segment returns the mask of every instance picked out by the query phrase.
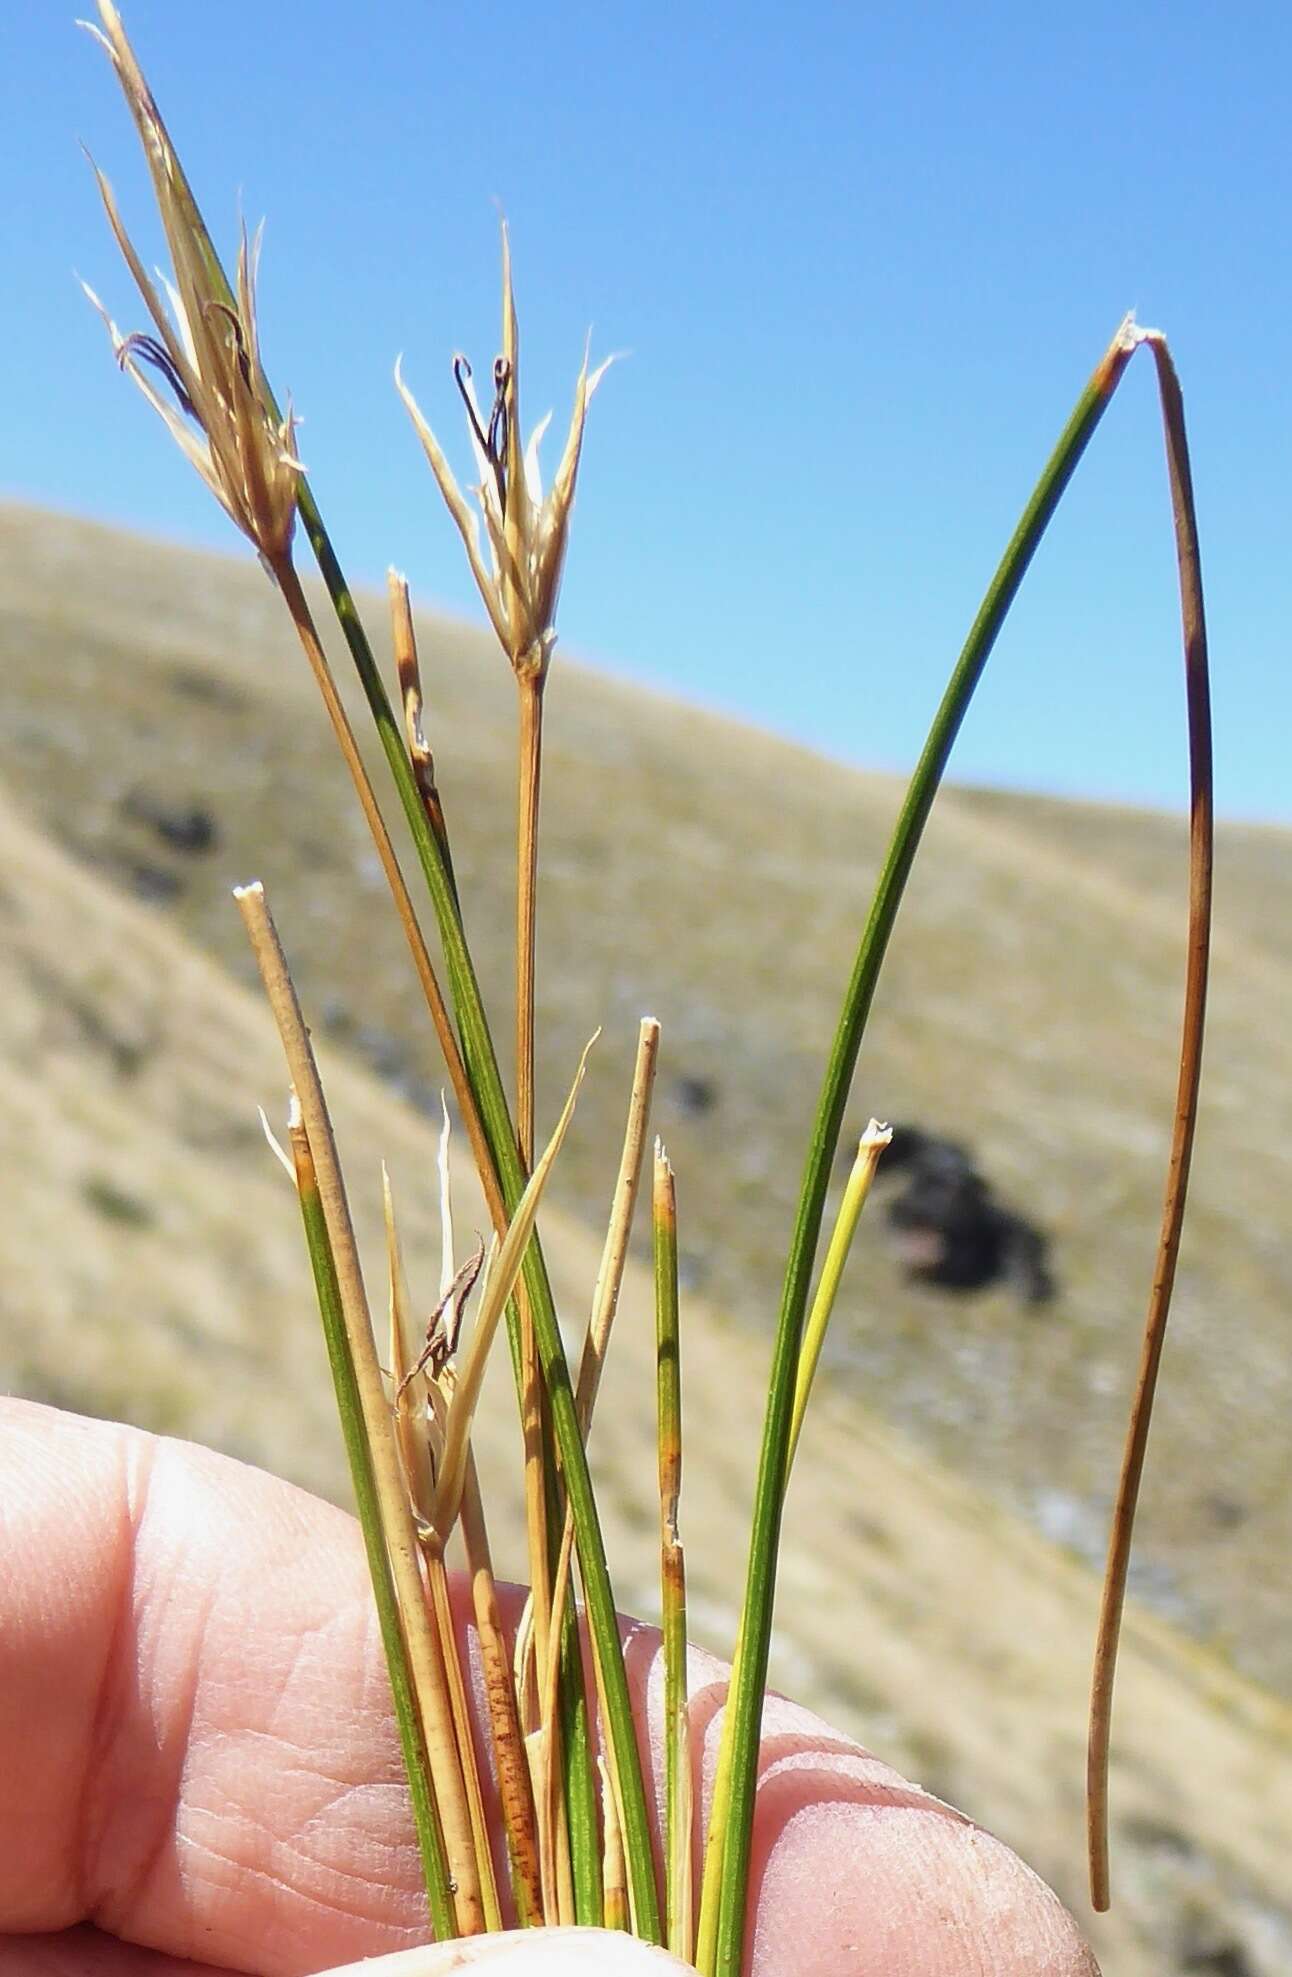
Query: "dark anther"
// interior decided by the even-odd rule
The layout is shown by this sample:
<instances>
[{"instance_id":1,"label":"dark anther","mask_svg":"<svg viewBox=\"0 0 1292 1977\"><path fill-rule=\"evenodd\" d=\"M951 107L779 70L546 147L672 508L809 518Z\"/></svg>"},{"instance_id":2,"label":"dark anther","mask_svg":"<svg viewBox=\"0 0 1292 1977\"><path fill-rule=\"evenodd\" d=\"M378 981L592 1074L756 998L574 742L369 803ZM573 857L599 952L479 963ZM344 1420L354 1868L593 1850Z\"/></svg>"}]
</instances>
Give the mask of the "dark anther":
<instances>
[{"instance_id":1,"label":"dark anther","mask_svg":"<svg viewBox=\"0 0 1292 1977\"><path fill-rule=\"evenodd\" d=\"M122 340L117 355L119 364L124 368L131 358L140 357L161 373L170 385L183 412L189 417L200 423L197 412L173 360L164 345L146 333L134 333Z\"/></svg>"},{"instance_id":2,"label":"dark anther","mask_svg":"<svg viewBox=\"0 0 1292 1977\"><path fill-rule=\"evenodd\" d=\"M447 1295L451 1301L451 1317L446 1326L446 1358L452 1355L456 1350L466 1303L481 1273L485 1258L485 1246L483 1238L477 1235L477 1247L457 1273Z\"/></svg>"},{"instance_id":3,"label":"dark anther","mask_svg":"<svg viewBox=\"0 0 1292 1977\"><path fill-rule=\"evenodd\" d=\"M493 472L501 514L506 515L506 456L507 428L505 395L509 371L505 358L496 359L494 367L495 394L487 432L481 426L473 399L468 387L473 374L468 360L459 353L453 358L453 374L478 446Z\"/></svg>"},{"instance_id":4,"label":"dark anther","mask_svg":"<svg viewBox=\"0 0 1292 1977\"><path fill-rule=\"evenodd\" d=\"M510 379L510 365L504 357L495 359L494 370L495 399L491 413L488 438L488 453L496 471L506 467L508 436L507 390Z\"/></svg>"},{"instance_id":5,"label":"dark anther","mask_svg":"<svg viewBox=\"0 0 1292 1977\"><path fill-rule=\"evenodd\" d=\"M459 353L454 356L452 368L455 382L463 401L471 427L481 451L488 457L490 456L489 440L480 425L472 395L468 388L473 375L471 365L465 356Z\"/></svg>"},{"instance_id":6,"label":"dark anther","mask_svg":"<svg viewBox=\"0 0 1292 1977\"><path fill-rule=\"evenodd\" d=\"M476 1251L458 1271L448 1289L433 1312L427 1327L426 1343L416 1362L400 1383L396 1396L398 1402L412 1382L423 1372L429 1371L432 1378L438 1378L455 1351L466 1303L483 1267L485 1252L483 1240L479 1238Z\"/></svg>"},{"instance_id":7,"label":"dark anther","mask_svg":"<svg viewBox=\"0 0 1292 1977\"><path fill-rule=\"evenodd\" d=\"M218 300L211 300L205 306L208 311L216 311L226 317L232 329L239 368L248 391L252 391L253 387L250 365L243 328L235 311L227 304Z\"/></svg>"}]
</instances>

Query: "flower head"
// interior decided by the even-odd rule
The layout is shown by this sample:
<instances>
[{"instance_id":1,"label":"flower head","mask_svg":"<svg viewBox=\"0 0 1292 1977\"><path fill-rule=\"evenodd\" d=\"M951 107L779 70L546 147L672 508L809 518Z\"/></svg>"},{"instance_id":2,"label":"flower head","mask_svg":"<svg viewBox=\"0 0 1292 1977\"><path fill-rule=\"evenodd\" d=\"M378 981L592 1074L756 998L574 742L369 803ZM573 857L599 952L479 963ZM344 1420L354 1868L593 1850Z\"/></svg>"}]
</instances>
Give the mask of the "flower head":
<instances>
[{"instance_id":1,"label":"flower head","mask_svg":"<svg viewBox=\"0 0 1292 1977\"><path fill-rule=\"evenodd\" d=\"M493 368L493 400L487 419L481 413L470 366L461 355L454 359L454 375L463 399L479 480L473 489L484 524L485 547L482 551L477 517L461 491L442 450L396 366L396 384L412 418L445 501L462 536L474 576L497 636L518 676L542 678L556 640L555 616L589 401L612 358L589 373L586 353L576 386L573 410L565 448L550 490L543 494L537 450L551 417L543 417L522 449L519 413L519 344L507 229L502 230L503 282L502 351Z\"/></svg>"},{"instance_id":2,"label":"flower head","mask_svg":"<svg viewBox=\"0 0 1292 1977\"><path fill-rule=\"evenodd\" d=\"M117 356L231 518L271 564L286 554L293 531L300 464L295 456L293 413L279 414L261 364L255 306L259 232L253 244L242 229L235 294L228 286L167 131L110 0L98 0L103 29L84 23L110 57L140 134L172 259L174 282L159 276L170 306L168 311L124 229L110 184L93 166L111 228L151 316L156 332L122 335L92 289L85 290L106 323ZM155 373L165 381L169 394L157 385Z\"/></svg>"}]
</instances>

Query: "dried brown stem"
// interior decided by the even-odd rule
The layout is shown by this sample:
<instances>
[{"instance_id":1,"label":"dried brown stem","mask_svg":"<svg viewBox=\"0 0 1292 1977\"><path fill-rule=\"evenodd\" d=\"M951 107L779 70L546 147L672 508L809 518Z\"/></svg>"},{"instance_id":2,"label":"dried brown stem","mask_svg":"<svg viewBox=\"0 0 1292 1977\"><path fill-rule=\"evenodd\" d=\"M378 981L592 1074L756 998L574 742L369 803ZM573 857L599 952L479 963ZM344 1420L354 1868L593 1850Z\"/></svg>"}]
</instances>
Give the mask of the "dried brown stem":
<instances>
[{"instance_id":1,"label":"dried brown stem","mask_svg":"<svg viewBox=\"0 0 1292 1977\"><path fill-rule=\"evenodd\" d=\"M1168 347L1160 332L1144 330L1137 337L1151 348L1157 370L1176 540L1185 666L1191 774L1189 916L1184 1007L1176 1104L1160 1234L1134 1396L1112 1522L1092 1678L1087 1773L1087 1819L1091 1900L1097 1911L1109 1906L1108 1775L1113 1690L1134 1522L1181 1235L1196 1121L1205 1019L1210 936L1213 851L1213 784L1207 643L1198 538L1182 397Z\"/></svg>"},{"instance_id":2,"label":"dried brown stem","mask_svg":"<svg viewBox=\"0 0 1292 1977\"><path fill-rule=\"evenodd\" d=\"M545 1920L532 1790L495 1581L478 1475L473 1455L469 1455L460 1518L481 1657L495 1765L518 1919L525 1926L535 1926Z\"/></svg>"}]
</instances>

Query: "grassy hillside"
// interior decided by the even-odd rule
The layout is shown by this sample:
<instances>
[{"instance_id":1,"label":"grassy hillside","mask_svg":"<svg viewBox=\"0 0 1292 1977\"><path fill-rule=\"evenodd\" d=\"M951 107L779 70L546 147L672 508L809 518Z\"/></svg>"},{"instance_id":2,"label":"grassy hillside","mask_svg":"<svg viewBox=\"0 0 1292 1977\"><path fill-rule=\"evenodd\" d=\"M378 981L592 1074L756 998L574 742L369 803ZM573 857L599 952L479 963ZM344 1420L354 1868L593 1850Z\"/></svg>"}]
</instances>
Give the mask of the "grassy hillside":
<instances>
[{"instance_id":1,"label":"grassy hillside","mask_svg":"<svg viewBox=\"0 0 1292 1977\"><path fill-rule=\"evenodd\" d=\"M836 1370L888 1420L1082 1556L1098 1559L1156 1228L1174 1070L1182 949L1183 825L1163 817L951 789L939 802L890 960L856 1090L856 1113L909 1119L968 1138L1001 1191L1055 1232L1059 1302L1037 1315L1002 1293L965 1301L904 1284L872 1220L833 1341ZM665 1023L659 1117L677 1164L687 1286L758 1334L771 1325L804 1135L857 930L898 797L898 786L581 670L562 658L551 681L540 927L541 1121L595 1024L606 1028L557 1198L589 1223L600 1217L637 1017L649 1008ZM269 884L315 1025L429 1109L441 1074L364 834L277 601L255 566L158 548L93 526L0 509L0 662L6 687L0 773L29 813L104 877L159 901L181 930L241 978L250 972L228 886L256 874ZM1286 832L1223 829L1212 1016L1195 1181L1140 1542L1138 1589L1160 1610L1260 1678L1292 1694L1292 1637L1282 1579L1292 1540L1285 1441L1292 1391L1285 1316L1292 1304L1292 1039L1278 1019L1292 984L1292 869ZM505 1038L511 913L512 685L486 638L431 619L422 625L432 733L480 968ZM144 817L158 803L208 810L218 841L204 854L172 851ZM691 1080L707 1080L714 1103L696 1115Z\"/></svg>"},{"instance_id":2,"label":"grassy hillside","mask_svg":"<svg viewBox=\"0 0 1292 1977\"><path fill-rule=\"evenodd\" d=\"M253 1116L257 1098L279 1111L283 1078L276 1039L261 1003L160 918L73 862L6 802L0 803L0 1137L5 1173L0 1378L11 1389L201 1437L328 1492L344 1493L339 1447L294 1207ZM1084 1692L1097 1591L1093 1575L919 1452L837 1385L818 1410L791 1501L773 1676L1014 1843L1081 1909L1081 1795ZM1292 1843L1292 1713L1141 1612L1132 1614L1122 1675L1114 1779L1117 1908L1092 1931L1109 1977L1160 1977L1206 1970L1276 1977L1292 1953L1285 1866ZM734 1626L765 1356L759 1343L692 1299L685 1334L686 1404L695 1439L683 1497L693 1620L701 1637L721 1650ZM650 1281L630 1270L593 1455L621 1601L649 1615L655 1608ZM438 1269L438 1235L428 1199L434 1147L428 1124L326 1044L323 1061L353 1182L360 1233L378 1254L377 1166L384 1155L395 1179L414 1290L425 1294ZM520 1567L514 1411L505 1370L489 1392L477 1434L501 1565ZM568 1313L586 1308L599 1250L593 1233L556 1211L543 1224L558 1299ZM579 1114L573 1140L588 1159L591 1119ZM480 1212L466 1190L459 1211L467 1226Z\"/></svg>"}]
</instances>

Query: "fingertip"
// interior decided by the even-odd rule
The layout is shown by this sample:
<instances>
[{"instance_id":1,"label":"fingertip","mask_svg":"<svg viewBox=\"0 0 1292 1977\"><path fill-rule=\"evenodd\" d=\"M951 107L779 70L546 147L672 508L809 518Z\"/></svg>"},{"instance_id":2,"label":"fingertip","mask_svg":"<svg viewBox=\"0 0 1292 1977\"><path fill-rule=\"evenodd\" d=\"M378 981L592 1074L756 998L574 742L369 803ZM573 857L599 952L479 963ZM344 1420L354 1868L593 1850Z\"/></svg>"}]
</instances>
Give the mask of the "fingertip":
<instances>
[{"instance_id":1,"label":"fingertip","mask_svg":"<svg viewBox=\"0 0 1292 1977\"><path fill-rule=\"evenodd\" d=\"M880 1977L964 1977L968 1971L990 1970L1000 1977L1098 1977L1097 1966L1075 1923L1049 1888L1006 1846L962 1816L908 1787L904 1793L877 1797L837 1791L786 1810L761 1858L752 1951L752 1968L761 1974L793 1969L798 1977Z\"/></svg>"}]
</instances>

